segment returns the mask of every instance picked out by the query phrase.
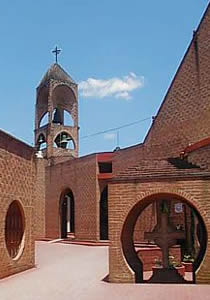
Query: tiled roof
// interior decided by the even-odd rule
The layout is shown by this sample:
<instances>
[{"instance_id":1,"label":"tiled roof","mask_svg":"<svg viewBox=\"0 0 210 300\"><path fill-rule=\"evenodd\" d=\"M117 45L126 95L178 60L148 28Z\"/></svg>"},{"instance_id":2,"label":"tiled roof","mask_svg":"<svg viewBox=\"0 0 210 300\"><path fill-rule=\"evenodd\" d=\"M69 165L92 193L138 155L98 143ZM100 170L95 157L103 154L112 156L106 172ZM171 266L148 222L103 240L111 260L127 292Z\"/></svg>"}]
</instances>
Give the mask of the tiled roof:
<instances>
[{"instance_id":1,"label":"tiled roof","mask_svg":"<svg viewBox=\"0 0 210 300\"><path fill-rule=\"evenodd\" d=\"M45 74L40 83L40 86L46 82L50 79L58 80L60 81L67 82L71 83L76 84L72 78L70 76L59 64L55 63L48 69L48 70Z\"/></svg>"},{"instance_id":2,"label":"tiled roof","mask_svg":"<svg viewBox=\"0 0 210 300\"><path fill-rule=\"evenodd\" d=\"M162 178L184 177L205 176L210 176L210 172L208 170L200 168L199 166L189 163L186 159L183 160L179 158L169 158L160 160L156 159L152 160L143 160L138 163L138 165L130 167L116 175L112 180L130 180L135 179L146 180Z\"/></svg>"}]
</instances>

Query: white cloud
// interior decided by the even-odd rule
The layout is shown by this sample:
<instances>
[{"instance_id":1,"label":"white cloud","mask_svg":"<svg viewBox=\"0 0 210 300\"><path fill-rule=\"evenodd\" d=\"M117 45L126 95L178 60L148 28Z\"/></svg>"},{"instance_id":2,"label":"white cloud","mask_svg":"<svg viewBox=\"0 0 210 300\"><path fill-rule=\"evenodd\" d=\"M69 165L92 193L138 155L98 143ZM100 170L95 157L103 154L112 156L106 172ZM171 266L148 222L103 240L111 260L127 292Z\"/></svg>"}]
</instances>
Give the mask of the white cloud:
<instances>
[{"instance_id":1,"label":"white cloud","mask_svg":"<svg viewBox=\"0 0 210 300\"><path fill-rule=\"evenodd\" d=\"M104 135L104 139L109 140L114 140L116 137L116 133L105 133Z\"/></svg>"},{"instance_id":2,"label":"white cloud","mask_svg":"<svg viewBox=\"0 0 210 300\"><path fill-rule=\"evenodd\" d=\"M138 76L134 73L130 71L129 75L119 78L116 77L105 80L106 79L101 79L89 78L85 81L80 82L79 85L79 90L81 91L81 95L85 97L91 97L100 98L111 97L126 99L130 99L132 98L130 94L133 90L144 87L144 77L140 76Z\"/></svg>"}]
</instances>

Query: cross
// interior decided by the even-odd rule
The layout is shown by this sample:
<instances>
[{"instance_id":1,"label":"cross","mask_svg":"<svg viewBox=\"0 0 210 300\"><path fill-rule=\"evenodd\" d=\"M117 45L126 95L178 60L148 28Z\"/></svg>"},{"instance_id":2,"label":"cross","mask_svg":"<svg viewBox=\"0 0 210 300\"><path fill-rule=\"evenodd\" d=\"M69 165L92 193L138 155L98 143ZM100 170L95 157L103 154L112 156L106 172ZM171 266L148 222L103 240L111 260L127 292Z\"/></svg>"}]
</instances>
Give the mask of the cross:
<instances>
[{"instance_id":1,"label":"cross","mask_svg":"<svg viewBox=\"0 0 210 300\"><path fill-rule=\"evenodd\" d=\"M58 49L57 45L53 51L52 49L52 53L55 54L56 63L57 63L57 59L59 53L60 55L61 49Z\"/></svg>"},{"instance_id":2,"label":"cross","mask_svg":"<svg viewBox=\"0 0 210 300\"><path fill-rule=\"evenodd\" d=\"M174 245L176 244L177 239L185 239L185 233L184 231L174 230L174 229L170 224L168 218L168 213L164 210L159 216L157 223L153 232L145 232L144 237L145 239L150 240L154 240L157 245L161 248L162 252L162 257L163 265L164 269L169 267L169 248Z\"/></svg>"}]
</instances>

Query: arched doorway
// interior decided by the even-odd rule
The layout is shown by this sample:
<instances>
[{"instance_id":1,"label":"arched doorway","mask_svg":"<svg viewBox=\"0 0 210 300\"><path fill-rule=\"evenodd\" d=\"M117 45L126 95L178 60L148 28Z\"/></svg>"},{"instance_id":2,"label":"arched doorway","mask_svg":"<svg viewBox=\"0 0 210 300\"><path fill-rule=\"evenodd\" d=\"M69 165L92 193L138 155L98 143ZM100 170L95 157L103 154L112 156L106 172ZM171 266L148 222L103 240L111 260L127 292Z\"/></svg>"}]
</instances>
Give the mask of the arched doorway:
<instances>
[{"instance_id":1,"label":"arched doorway","mask_svg":"<svg viewBox=\"0 0 210 300\"><path fill-rule=\"evenodd\" d=\"M7 212L6 216L5 225L5 240L7 249L9 254L11 258L15 259L19 253L21 249L21 245L23 240L24 232L24 217L22 207L21 207L19 202L17 201L13 201L10 205Z\"/></svg>"},{"instance_id":2,"label":"arched doorway","mask_svg":"<svg viewBox=\"0 0 210 300\"><path fill-rule=\"evenodd\" d=\"M184 238L174 238L173 245L180 245L181 249L181 260L185 254L189 253L186 251L192 251L190 254L194 251L192 244L188 246L189 240L189 234L191 234L191 242L197 241L196 252L194 252L193 273L192 281L196 283L195 272L199 267L204 257L207 245L207 231L202 217L196 208L187 200L178 195L168 194L164 194L156 194L146 197L135 205L130 211L124 223L121 238L122 247L124 256L131 269L135 272L135 279L137 283L144 282L143 269L144 271L144 264L142 260L139 256L133 241L134 230L138 219L147 207L155 203L155 205L161 209L167 209L163 212L168 215L167 220L167 228L168 232L179 234L183 229ZM179 219L183 221L183 224L178 224L178 229L172 223L172 215L171 213L172 201L183 205L183 218ZM186 222L186 215L185 213L186 207L190 213L189 216L194 218L193 223ZM158 223L158 216L156 216L157 221L155 226L153 229L153 233L157 232L160 227L161 219ZM150 239L154 244L157 239L148 237L152 235L147 235L147 240L148 244ZM168 203L167 207L162 207L163 203ZM169 240L169 248L171 249L172 246ZM192 235L192 223L194 227ZM163 250L162 252L162 258L163 256Z\"/></svg>"},{"instance_id":3,"label":"arched doorway","mask_svg":"<svg viewBox=\"0 0 210 300\"><path fill-rule=\"evenodd\" d=\"M101 194L100 201L100 240L108 240L108 186L106 186L103 190Z\"/></svg>"},{"instance_id":4,"label":"arched doorway","mask_svg":"<svg viewBox=\"0 0 210 300\"><path fill-rule=\"evenodd\" d=\"M61 234L61 238L67 238L69 234L74 234L75 230L75 210L74 197L72 192L69 188L68 190L66 190L62 193L60 203L60 224L61 228L60 230Z\"/></svg>"}]
</instances>

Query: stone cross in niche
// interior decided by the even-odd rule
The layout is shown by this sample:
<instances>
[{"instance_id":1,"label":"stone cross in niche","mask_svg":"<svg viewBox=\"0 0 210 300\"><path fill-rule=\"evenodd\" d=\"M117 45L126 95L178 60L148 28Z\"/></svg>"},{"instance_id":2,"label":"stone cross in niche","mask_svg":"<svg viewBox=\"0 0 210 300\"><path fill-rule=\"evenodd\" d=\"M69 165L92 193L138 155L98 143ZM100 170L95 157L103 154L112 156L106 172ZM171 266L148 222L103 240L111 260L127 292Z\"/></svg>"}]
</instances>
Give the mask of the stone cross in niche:
<instances>
[{"instance_id":1,"label":"stone cross in niche","mask_svg":"<svg viewBox=\"0 0 210 300\"><path fill-rule=\"evenodd\" d=\"M155 243L161 248L162 252L162 258L163 268L169 268L169 248L177 243L177 239L185 239L185 232L174 229L172 225L169 222L169 218L167 208L167 201L162 201L161 206L166 208L166 210L162 209L162 211L157 211L157 215L160 215L157 219L157 224L154 229L153 232L145 232L144 237L145 239L150 240L154 240Z\"/></svg>"}]
</instances>

